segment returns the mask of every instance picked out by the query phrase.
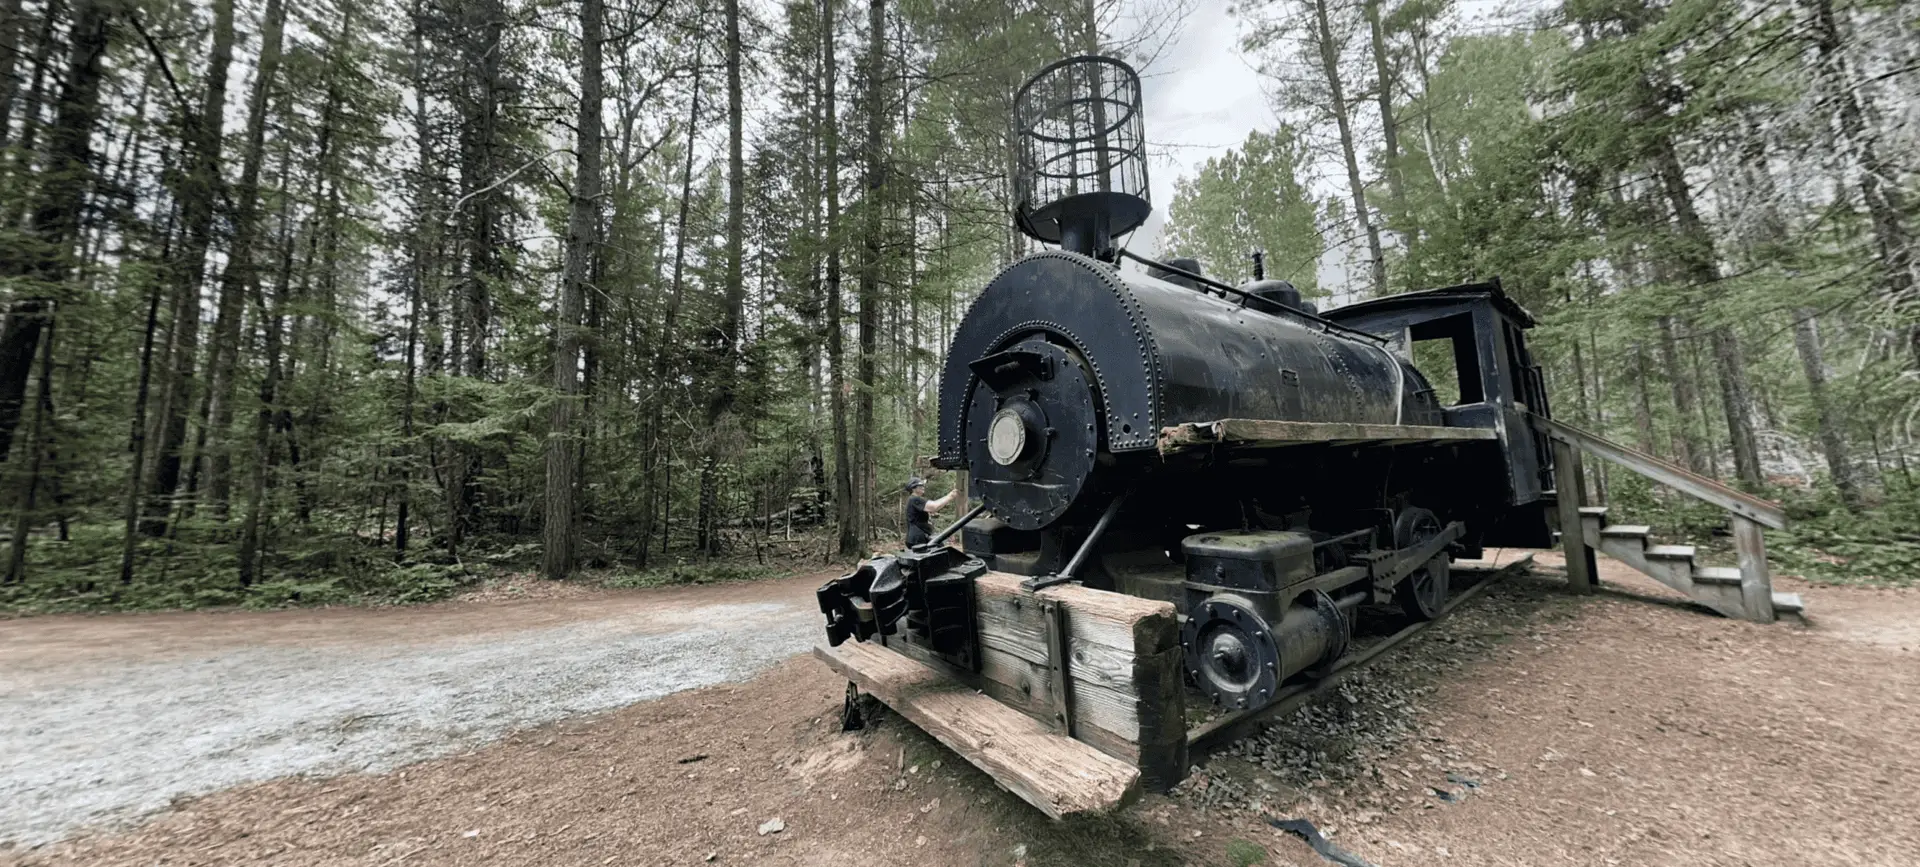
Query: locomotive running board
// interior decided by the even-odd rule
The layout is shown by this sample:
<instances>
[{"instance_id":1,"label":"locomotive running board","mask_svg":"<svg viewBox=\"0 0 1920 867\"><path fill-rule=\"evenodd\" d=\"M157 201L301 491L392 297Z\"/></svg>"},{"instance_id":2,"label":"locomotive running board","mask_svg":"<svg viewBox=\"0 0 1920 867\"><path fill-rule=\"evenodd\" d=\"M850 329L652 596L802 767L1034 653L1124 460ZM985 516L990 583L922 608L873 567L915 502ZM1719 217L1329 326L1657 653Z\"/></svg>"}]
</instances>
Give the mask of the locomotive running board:
<instances>
[{"instance_id":1,"label":"locomotive running board","mask_svg":"<svg viewBox=\"0 0 1920 867\"><path fill-rule=\"evenodd\" d=\"M1177 617L1171 604L1069 584L1034 592L1021 589L1022 576L990 571L974 580L981 666L977 672L955 667L904 634L889 637L887 644L848 641L837 647L817 646L814 655L985 772L1001 785L1053 818L1110 811L1125 805L1141 791L1164 791L1180 781L1187 769L1185 698ZM1061 655L1049 654L1048 608L1064 619ZM1065 661L1063 677L1056 677L1049 659ZM1063 705L1069 717L1063 726L1055 715Z\"/></svg>"},{"instance_id":2,"label":"locomotive running board","mask_svg":"<svg viewBox=\"0 0 1920 867\"><path fill-rule=\"evenodd\" d=\"M1261 420L1257 419L1225 419L1220 421L1187 423L1163 428L1159 434L1158 449L1164 455L1199 448L1218 446L1251 449L1275 448L1316 444L1359 445L1389 445L1496 440L1499 434L1490 428Z\"/></svg>"}]
</instances>

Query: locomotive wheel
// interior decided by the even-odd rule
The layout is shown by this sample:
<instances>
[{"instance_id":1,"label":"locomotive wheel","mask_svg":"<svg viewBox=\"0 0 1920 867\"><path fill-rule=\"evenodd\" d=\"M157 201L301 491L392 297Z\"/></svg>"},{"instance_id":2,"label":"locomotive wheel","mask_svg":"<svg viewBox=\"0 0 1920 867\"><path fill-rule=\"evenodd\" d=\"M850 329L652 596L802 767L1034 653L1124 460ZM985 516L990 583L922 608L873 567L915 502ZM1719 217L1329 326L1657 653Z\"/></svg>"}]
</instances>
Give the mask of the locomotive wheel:
<instances>
[{"instance_id":1,"label":"locomotive wheel","mask_svg":"<svg viewBox=\"0 0 1920 867\"><path fill-rule=\"evenodd\" d=\"M1450 566L1448 555L1443 553L1436 556L1424 566L1403 578L1395 587L1395 601L1411 619L1421 621L1435 619L1443 610L1449 592ZM1432 511L1415 507L1404 510L1395 523L1395 541L1398 548L1405 549L1422 544L1437 536L1443 527Z\"/></svg>"},{"instance_id":2,"label":"locomotive wheel","mask_svg":"<svg viewBox=\"0 0 1920 867\"><path fill-rule=\"evenodd\" d=\"M1395 589L1395 601L1409 617L1420 621L1431 620L1438 616L1444 608L1449 592L1450 567L1445 554L1436 557L1425 566L1402 579Z\"/></svg>"}]
</instances>

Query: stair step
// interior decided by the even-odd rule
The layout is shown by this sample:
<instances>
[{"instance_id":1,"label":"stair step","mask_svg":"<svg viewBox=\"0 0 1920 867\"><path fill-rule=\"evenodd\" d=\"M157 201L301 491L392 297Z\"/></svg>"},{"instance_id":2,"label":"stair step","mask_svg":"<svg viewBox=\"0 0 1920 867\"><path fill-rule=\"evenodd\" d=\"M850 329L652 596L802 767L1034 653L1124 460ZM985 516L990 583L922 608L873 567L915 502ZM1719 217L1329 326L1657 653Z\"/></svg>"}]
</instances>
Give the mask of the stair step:
<instances>
[{"instance_id":1,"label":"stair step","mask_svg":"<svg viewBox=\"0 0 1920 867\"><path fill-rule=\"evenodd\" d=\"M1685 560L1695 557L1696 547L1688 545L1653 545L1648 547L1645 553L1647 557L1655 559L1662 559Z\"/></svg>"},{"instance_id":2,"label":"stair step","mask_svg":"<svg viewBox=\"0 0 1920 867\"><path fill-rule=\"evenodd\" d=\"M1605 517L1609 507L1603 506L1583 506L1578 508L1580 516Z\"/></svg>"},{"instance_id":3,"label":"stair step","mask_svg":"<svg viewBox=\"0 0 1920 867\"><path fill-rule=\"evenodd\" d=\"M1796 593L1785 593L1777 592L1772 594L1772 600L1776 613L1787 613L1804 614L1804 603L1801 596Z\"/></svg>"},{"instance_id":4,"label":"stair step","mask_svg":"<svg viewBox=\"0 0 1920 867\"><path fill-rule=\"evenodd\" d=\"M1651 534L1651 527L1647 525L1609 525L1601 529L1602 536L1632 537L1645 537Z\"/></svg>"},{"instance_id":5,"label":"stair step","mask_svg":"<svg viewBox=\"0 0 1920 867\"><path fill-rule=\"evenodd\" d=\"M1725 584L1738 585L1741 581L1741 574L1739 569L1734 567L1718 567L1698 566L1694 569L1693 576L1694 582L1706 584Z\"/></svg>"}]
</instances>

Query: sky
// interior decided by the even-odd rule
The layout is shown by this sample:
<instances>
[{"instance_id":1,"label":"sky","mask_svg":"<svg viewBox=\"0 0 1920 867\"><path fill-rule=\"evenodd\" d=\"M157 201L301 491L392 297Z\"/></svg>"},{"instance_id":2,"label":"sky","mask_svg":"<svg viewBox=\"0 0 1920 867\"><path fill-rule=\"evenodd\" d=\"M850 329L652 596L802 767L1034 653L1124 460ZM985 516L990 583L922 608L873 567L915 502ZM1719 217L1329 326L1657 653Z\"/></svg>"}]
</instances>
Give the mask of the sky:
<instances>
[{"instance_id":1,"label":"sky","mask_svg":"<svg viewBox=\"0 0 1920 867\"><path fill-rule=\"evenodd\" d=\"M1239 48L1239 22L1227 13L1227 0L1196 0L1178 39L1142 72L1146 129L1149 146L1149 177L1154 213L1128 243L1129 248L1151 256L1157 248L1177 179L1194 175L1207 159L1241 143L1251 131L1274 128L1279 123L1250 59Z\"/></svg>"}]
</instances>

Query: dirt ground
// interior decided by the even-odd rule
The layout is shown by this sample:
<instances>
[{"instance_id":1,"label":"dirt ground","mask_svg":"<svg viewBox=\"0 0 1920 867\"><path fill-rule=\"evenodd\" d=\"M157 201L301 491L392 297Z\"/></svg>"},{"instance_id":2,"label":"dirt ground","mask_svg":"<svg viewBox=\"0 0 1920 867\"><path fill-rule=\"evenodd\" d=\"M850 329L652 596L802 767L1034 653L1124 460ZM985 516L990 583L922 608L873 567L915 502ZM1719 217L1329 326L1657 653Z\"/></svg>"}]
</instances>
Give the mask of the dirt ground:
<instances>
[{"instance_id":1,"label":"dirt ground","mask_svg":"<svg viewBox=\"0 0 1920 867\"><path fill-rule=\"evenodd\" d=\"M181 798L285 776L377 772L487 744L517 729L622 707L698 686L744 679L811 645L818 630L813 578L640 592L549 584L488 586L468 599L423 607L47 617L0 623L0 840L32 845L62 838L77 830L125 824Z\"/></svg>"},{"instance_id":2,"label":"dirt ground","mask_svg":"<svg viewBox=\"0 0 1920 867\"><path fill-rule=\"evenodd\" d=\"M181 801L146 825L39 847L0 849L0 864L434 864L1109 865L1329 863L1265 823L1267 817L1309 818L1341 846L1377 865L1916 865L1920 852L1920 592L1780 585L1807 597L1809 621L1760 626L1721 619L1681 605L1618 564L1602 561L1608 591L1581 600L1561 594L1551 574L1508 579L1370 668L1365 676L1205 767L1171 796L1150 796L1114 818L1052 825L916 730L889 715L865 732L840 734L836 717L844 684L808 657L787 660L752 678L520 730L490 745L384 772L283 778ZM145 655L140 642L167 643L170 630L135 626L136 637L114 642L103 620L94 653L121 660ZM282 636L297 643L332 631L302 633L292 615ZM521 616L476 603L486 624ZM2 658L15 658L24 639L9 634ZM60 666L49 656L36 670L51 678Z\"/></svg>"}]
</instances>

